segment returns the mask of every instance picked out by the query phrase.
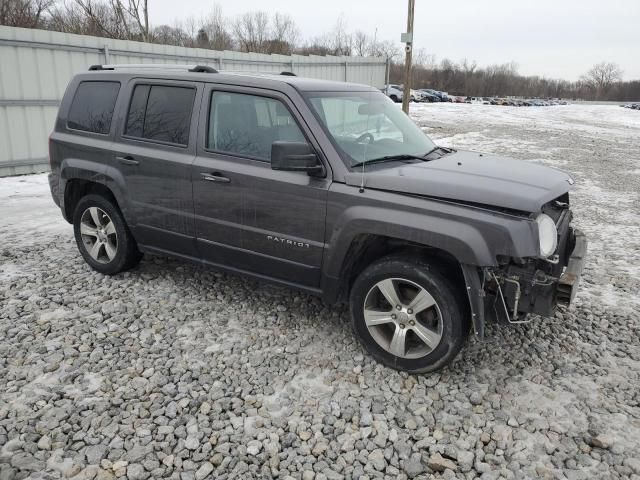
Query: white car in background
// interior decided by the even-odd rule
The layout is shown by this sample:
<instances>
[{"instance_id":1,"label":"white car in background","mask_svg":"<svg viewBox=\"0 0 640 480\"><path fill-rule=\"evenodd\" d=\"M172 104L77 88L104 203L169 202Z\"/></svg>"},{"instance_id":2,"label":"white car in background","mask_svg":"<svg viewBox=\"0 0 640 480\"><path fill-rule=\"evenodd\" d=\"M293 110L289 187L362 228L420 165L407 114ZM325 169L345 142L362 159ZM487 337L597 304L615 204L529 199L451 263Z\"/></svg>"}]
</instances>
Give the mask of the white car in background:
<instances>
[{"instance_id":1,"label":"white car in background","mask_svg":"<svg viewBox=\"0 0 640 480\"><path fill-rule=\"evenodd\" d=\"M397 103L402 102L403 96L403 89L401 85L390 84L385 86L381 91L386 94L390 99Z\"/></svg>"},{"instance_id":2,"label":"white car in background","mask_svg":"<svg viewBox=\"0 0 640 480\"><path fill-rule=\"evenodd\" d=\"M390 84L385 86L382 90L390 99L397 103L402 102L403 98L404 86L395 84ZM418 94L415 90L411 89L410 101L418 101Z\"/></svg>"}]
</instances>

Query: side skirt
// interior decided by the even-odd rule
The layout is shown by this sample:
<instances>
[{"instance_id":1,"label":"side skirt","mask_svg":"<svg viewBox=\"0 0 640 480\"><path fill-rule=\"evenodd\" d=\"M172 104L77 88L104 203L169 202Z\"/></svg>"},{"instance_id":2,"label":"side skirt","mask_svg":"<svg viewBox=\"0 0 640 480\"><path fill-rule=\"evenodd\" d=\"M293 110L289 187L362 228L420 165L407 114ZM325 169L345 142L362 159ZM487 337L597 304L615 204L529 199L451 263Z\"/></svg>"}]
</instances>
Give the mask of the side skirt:
<instances>
[{"instance_id":1,"label":"side skirt","mask_svg":"<svg viewBox=\"0 0 640 480\"><path fill-rule=\"evenodd\" d=\"M253 278L270 283L286 287L316 296L322 296L322 290L318 288L307 287L296 283L285 281L275 278L230 266L203 260L199 258L180 254L171 251L145 245L138 244L140 251L150 254L175 258L216 270L219 270L244 276Z\"/></svg>"}]
</instances>

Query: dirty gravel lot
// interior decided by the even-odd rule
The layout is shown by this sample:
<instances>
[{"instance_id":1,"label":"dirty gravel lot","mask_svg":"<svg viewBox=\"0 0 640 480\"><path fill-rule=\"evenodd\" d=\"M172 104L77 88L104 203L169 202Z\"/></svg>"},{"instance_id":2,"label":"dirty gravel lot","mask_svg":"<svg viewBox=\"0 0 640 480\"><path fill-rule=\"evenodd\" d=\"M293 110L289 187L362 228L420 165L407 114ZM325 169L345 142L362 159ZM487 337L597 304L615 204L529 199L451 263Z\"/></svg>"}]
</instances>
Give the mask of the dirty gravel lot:
<instances>
[{"instance_id":1,"label":"dirty gravel lot","mask_svg":"<svg viewBox=\"0 0 640 480\"><path fill-rule=\"evenodd\" d=\"M540 478L579 479L640 478L640 113L611 106L528 108L436 104L412 106L412 116L440 144L508 155L568 170L577 180L572 198L577 222L590 236L590 256L577 304L553 317L518 326L490 325L486 342L471 341L452 366L438 374L411 376L384 368L370 359L351 334L347 310L296 292L162 258L146 258L135 271L109 278L90 271L77 253L70 226L64 223L49 197L45 175L0 180L0 479L41 478L128 479L279 478L327 479L348 478Z\"/></svg>"}]
</instances>

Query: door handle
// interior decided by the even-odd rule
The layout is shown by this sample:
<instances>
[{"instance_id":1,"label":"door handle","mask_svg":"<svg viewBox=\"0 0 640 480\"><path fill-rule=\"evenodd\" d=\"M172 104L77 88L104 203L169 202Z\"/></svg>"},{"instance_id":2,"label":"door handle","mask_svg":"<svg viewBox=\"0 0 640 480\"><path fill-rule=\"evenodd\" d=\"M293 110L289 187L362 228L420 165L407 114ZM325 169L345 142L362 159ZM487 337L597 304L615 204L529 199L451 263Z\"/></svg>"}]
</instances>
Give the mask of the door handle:
<instances>
[{"instance_id":1,"label":"door handle","mask_svg":"<svg viewBox=\"0 0 640 480\"><path fill-rule=\"evenodd\" d=\"M117 156L116 158L121 164L130 165L138 165L140 161L135 160L132 156L128 155L126 156Z\"/></svg>"},{"instance_id":2,"label":"door handle","mask_svg":"<svg viewBox=\"0 0 640 480\"><path fill-rule=\"evenodd\" d=\"M230 183L230 179L216 172L216 173L211 174L207 173L201 173L201 177L206 181L216 182L221 183Z\"/></svg>"}]
</instances>

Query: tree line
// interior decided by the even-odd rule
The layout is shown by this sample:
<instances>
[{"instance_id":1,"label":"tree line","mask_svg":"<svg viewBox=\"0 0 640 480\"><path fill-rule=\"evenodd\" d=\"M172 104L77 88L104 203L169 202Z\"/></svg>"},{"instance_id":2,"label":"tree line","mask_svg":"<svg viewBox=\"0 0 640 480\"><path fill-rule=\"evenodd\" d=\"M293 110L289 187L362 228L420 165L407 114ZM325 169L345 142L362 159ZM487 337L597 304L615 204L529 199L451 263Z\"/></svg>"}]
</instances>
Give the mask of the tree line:
<instances>
[{"instance_id":1,"label":"tree line","mask_svg":"<svg viewBox=\"0 0 640 480\"><path fill-rule=\"evenodd\" d=\"M102 37L217 50L228 50L272 54L299 54L361 56L383 57L390 62L390 83L403 83L403 52L398 43L388 40L380 40L360 30L350 31L343 18L339 18L334 26L324 34L311 38L303 38L294 20L287 14L250 11L231 18L225 16L219 5L214 5L210 13L202 18L189 17L172 25L151 25L149 21L149 0L0 0L0 25L42 29ZM457 63L447 58L437 61L435 56L418 49L414 54L414 66L412 70L412 85L417 88L431 88L459 95L484 96L513 96L567 98L591 100L640 100L640 81L622 81L622 72L617 65L607 62L596 64L577 81L519 75L516 62L480 67L475 62L465 59Z\"/></svg>"},{"instance_id":2,"label":"tree line","mask_svg":"<svg viewBox=\"0 0 640 480\"><path fill-rule=\"evenodd\" d=\"M615 63L603 62L596 64L576 81L519 75L516 62L479 67L475 62L466 60L456 63L446 58L437 63L434 56L418 57L412 72L412 85L416 88L426 87L448 92L454 95L465 95L486 97L509 96L532 98L552 98L618 101L640 101L640 80L630 81L621 81L622 71ZM391 79L400 84L404 75L403 65L393 64Z\"/></svg>"}]
</instances>

